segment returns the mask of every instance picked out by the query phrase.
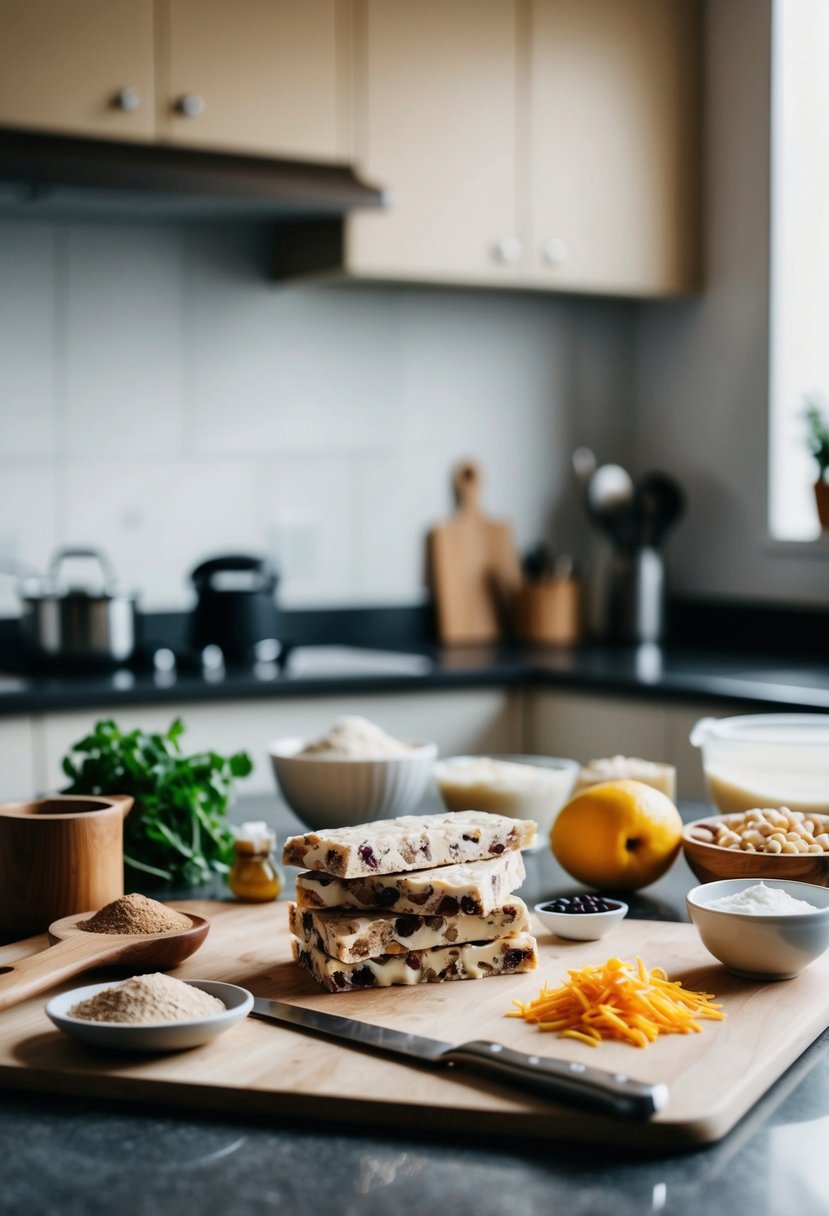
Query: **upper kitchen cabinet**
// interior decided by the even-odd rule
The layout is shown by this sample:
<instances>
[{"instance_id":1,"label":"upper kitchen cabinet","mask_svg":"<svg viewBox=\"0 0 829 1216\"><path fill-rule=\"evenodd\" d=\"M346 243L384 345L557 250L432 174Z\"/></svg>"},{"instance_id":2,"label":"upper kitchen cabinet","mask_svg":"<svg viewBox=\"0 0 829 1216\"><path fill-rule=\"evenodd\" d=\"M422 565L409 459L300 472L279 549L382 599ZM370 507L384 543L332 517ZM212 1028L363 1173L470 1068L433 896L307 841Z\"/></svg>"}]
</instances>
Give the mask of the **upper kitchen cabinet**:
<instances>
[{"instance_id":1,"label":"upper kitchen cabinet","mask_svg":"<svg viewBox=\"0 0 829 1216\"><path fill-rule=\"evenodd\" d=\"M0 125L77 135L118 139L150 140L154 132L153 0L0 0Z\"/></svg>"},{"instance_id":2,"label":"upper kitchen cabinet","mask_svg":"<svg viewBox=\"0 0 829 1216\"><path fill-rule=\"evenodd\" d=\"M354 77L356 158L361 169L389 192L387 212L350 216L340 230L296 232L277 249L276 273L285 277L339 273L362 279L391 279L647 297L682 294L697 288L700 0L459 0L396 4L388 0L355 0Z\"/></svg>"},{"instance_id":3,"label":"upper kitchen cabinet","mask_svg":"<svg viewBox=\"0 0 829 1216\"><path fill-rule=\"evenodd\" d=\"M356 276L452 282L487 283L507 273L522 253L518 235L517 162L517 37L515 4L508 0L423 0L415 4L398 4L383 0L357 0L355 7L355 149L362 172L390 188L389 209L349 220L345 234L346 269Z\"/></svg>"},{"instance_id":4,"label":"upper kitchen cabinet","mask_svg":"<svg viewBox=\"0 0 829 1216\"><path fill-rule=\"evenodd\" d=\"M647 296L684 293L697 285L699 7L696 0L530 0L529 79L529 158L530 220L533 277L561 289Z\"/></svg>"},{"instance_id":5,"label":"upper kitchen cabinet","mask_svg":"<svg viewBox=\"0 0 829 1216\"><path fill-rule=\"evenodd\" d=\"M349 49L348 0L233 0L158 0L158 134L163 140L189 146L313 160L346 160L350 153Z\"/></svg>"}]
</instances>

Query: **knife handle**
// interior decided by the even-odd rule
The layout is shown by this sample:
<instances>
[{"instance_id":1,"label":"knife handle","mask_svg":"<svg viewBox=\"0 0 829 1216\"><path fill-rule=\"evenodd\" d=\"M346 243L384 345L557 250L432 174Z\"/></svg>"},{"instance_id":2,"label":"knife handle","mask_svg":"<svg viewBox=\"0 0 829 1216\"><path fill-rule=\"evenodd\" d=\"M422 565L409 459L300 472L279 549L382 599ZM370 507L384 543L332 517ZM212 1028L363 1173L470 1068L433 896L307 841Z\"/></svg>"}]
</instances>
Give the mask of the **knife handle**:
<instances>
[{"instance_id":1,"label":"knife handle","mask_svg":"<svg viewBox=\"0 0 829 1216\"><path fill-rule=\"evenodd\" d=\"M645 1120L667 1105L667 1087L661 1084L653 1085L632 1080L625 1075L594 1068L580 1062L547 1058L515 1051L499 1043L484 1041L472 1041L453 1048L441 1057L443 1061L495 1075L504 1083L539 1091L552 1098L598 1110L610 1115Z\"/></svg>"}]
</instances>

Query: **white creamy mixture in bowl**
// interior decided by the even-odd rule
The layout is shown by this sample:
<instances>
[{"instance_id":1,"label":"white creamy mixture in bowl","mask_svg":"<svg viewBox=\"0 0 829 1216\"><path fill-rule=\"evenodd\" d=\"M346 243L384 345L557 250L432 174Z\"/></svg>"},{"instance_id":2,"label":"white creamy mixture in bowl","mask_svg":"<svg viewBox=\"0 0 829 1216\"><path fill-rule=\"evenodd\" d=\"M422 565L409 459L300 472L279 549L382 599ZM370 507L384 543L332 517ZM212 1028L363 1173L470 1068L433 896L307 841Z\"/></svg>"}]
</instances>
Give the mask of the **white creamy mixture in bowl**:
<instances>
[{"instance_id":1,"label":"white creamy mixture in bowl","mask_svg":"<svg viewBox=\"0 0 829 1216\"><path fill-rule=\"evenodd\" d=\"M551 829L558 812L571 795L580 766L577 761L564 758L514 754L499 756L458 756L439 761L434 765L434 778L444 804L449 811L476 810L506 815L513 818L534 820L538 826L538 847L546 847Z\"/></svg>"}]
</instances>

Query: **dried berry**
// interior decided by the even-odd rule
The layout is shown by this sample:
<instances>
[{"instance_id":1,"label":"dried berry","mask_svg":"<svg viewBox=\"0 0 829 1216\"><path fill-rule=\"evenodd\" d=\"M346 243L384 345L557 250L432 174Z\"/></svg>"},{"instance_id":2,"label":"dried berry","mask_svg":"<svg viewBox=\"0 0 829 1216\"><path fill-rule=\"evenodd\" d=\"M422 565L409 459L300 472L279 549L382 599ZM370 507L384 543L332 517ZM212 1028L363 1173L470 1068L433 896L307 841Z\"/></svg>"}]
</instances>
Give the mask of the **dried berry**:
<instances>
[{"instance_id":1,"label":"dried berry","mask_svg":"<svg viewBox=\"0 0 829 1216\"><path fill-rule=\"evenodd\" d=\"M408 937L415 933L420 926L420 921L418 917L414 916L400 916L395 923L395 934L399 937Z\"/></svg>"},{"instance_id":2,"label":"dried berry","mask_svg":"<svg viewBox=\"0 0 829 1216\"><path fill-rule=\"evenodd\" d=\"M421 962L417 955L413 953L409 953L406 957L406 964L411 970L418 971L421 967Z\"/></svg>"},{"instance_id":3,"label":"dried berry","mask_svg":"<svg viewBox=\"0 0 829 1216\"><path fill-rule=\"evenodd\" d=\"M358 852L361 859L368 868L372 869L377 869L379 863L372 847L366 844L359 846Z\"/></svg>"}]
</instances>

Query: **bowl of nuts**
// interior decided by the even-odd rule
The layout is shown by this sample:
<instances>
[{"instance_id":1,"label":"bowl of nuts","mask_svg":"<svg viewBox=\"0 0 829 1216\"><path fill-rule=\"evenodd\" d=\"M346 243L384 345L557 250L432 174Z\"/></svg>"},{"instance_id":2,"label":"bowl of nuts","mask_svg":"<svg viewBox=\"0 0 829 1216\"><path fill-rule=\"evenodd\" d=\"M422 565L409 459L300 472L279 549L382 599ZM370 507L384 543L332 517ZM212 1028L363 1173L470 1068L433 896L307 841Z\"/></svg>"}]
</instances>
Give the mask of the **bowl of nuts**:
<instances>
[{"instance_id":1,"label":"bowl of nuts","mask_svg":"<svg viewBox=\"0 0 829 1216\"><path fill-rule=\"evenodd\" d=\"M682 840L684 855L692 871L701 882L740 878L793 880L829 887L829 817L781 807L759 808L727 815L715 815L686 824Z\"/></svg>"}]
</instances>

